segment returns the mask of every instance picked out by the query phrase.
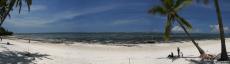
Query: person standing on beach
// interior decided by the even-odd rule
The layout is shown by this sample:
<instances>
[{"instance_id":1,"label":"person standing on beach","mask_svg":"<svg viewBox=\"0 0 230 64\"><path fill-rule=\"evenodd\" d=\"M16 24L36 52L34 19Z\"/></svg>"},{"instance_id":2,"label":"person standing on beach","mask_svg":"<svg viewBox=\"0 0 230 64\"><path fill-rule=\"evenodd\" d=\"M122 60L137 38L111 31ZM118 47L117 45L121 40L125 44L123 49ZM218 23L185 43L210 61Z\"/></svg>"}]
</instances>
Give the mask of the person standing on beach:
<instances>
[{"instance_id":1,"label":"person standing on beach","mask_svg":"<svg viewBox=\"0 0 230 64\"><path fill-rule=\"evenodd\" d=\"M30 44L30 40L29 38L29 42Z\"/></svg>"},{"instance_id":2,"label":"person standing on beach","mask_svg":"<svg viewBox=\"0 0 230 64\"><path fill-rule=\"evenodd\" d=\"M2 43L2 36L0 36L1 41Z\"/></svg>"},{"instance_id":3,"label":"person standing on beach","mask_svg":"<svg viewBox=\"0 0 230 64\"><path fill-rule=\"evenodd\" d=\"M177 49L178 57L180 57L180 48L178 46Z\"/></svg>"}]
</instances>

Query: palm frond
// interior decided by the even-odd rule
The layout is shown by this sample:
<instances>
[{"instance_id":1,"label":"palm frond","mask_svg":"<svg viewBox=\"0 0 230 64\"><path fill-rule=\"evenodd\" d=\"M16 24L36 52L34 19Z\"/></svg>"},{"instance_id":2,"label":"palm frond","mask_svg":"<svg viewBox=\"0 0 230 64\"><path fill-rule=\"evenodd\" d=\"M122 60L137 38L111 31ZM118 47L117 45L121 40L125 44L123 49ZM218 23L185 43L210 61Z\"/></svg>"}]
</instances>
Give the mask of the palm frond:
<instances>
[{"instance_id":1,"label":"palm frond","mask_svg":"<svg viewBox=\"0 0 230 64\"><path fill-rule=\"evenodd\" d=\"M177 11L184 7L185 6L186 6L192 3L192 0L176 0L176 2L174 6L173 6L175 11Z\"/></svg>"},{"instance_id":2,"label":"palm frond","mask_svg":"<svg viewBox=\"0 0 230 64\"><path fill-rule=\"evenodd\" d=\"M174 6L174 1L172 0L161 0L163 5L167 8L169 9L172 8L173 4Z\"/></svg>"},{"instance_id":3,"label":"palm frond","mask_svg":"<svg viewBox=\"0 0 230 64\"><path fill-rule=\"evenodd\" d=\"M185 0L176 0L174 7L177 7L181 5L181 3Z\"/></svg>"},{"instance_id":4,"label":"palm frond","mask_svg":"<svg viewBox=\"0 0 230 64\"><path fill-rule=\"evenodd\" d=\"M177 22L179 22L183 24L185 26L190 29L192 29L192 26L188 21L181 17L177 15L177 17L176 15L177 19L181 20Z\"/></svg>"},{"instance_id":5,"label":"palm frond","mask_svg":"<svg viewBox=\"0 0 230 64\"><path fill-rule=\"evenodd\" d=\"M26 4L27 2L28 11L30 11L30 8L32 4L32 0L25 0Z\"/></svg>"},{"instance_id":6,"label":"palm frond","mask_svg":"<svg viewBox=\"0 0 230 64\"><path fill-rule=\"evenodd\" d=\"M16 2L15 6L18 7L19 7L19 14L21 12L21 8L23 3L22 4L22 0L16 0L15 4ZM27 4L28 10L29 12L30 10L30 8L32 4L32 0L25 0L23 1Z\"/></svg>"},{"instance_id":7,"label":"palm frond","mask_svg":"<svg viewBox=\"0 0 230 64\"><path fill-rule=\"evenodd\" d=\"M0 3L0 8L3 8L1 9L0 10L0 14L1 20L0 18L1 23L0 21L0 26L1 26L3 22L4 22L6 17L11 15L9 15L10 13L10 11L12 11L14 6L19 7L19 14L21 12L21 8L23 3L22 4L22 0L1 0ZM23 0L26 1L24 2L28 4L27 5L30 12L30 7L32 4L32 0Z\"/></svg>"},{"instance_id":8,"label":"palm frond","mask_svg":"<svg viewBox=\"0 0 230 64\"><path fill-rule=\"evenodd\" d=\"M1 7L6 5L6 0L0 0L0 5Z\"/></svg>"},{"instance_id":9,"label":"palm frond","mask_svg":"<svg viewBox=\"0 0 230 64\"><path fill-rule=\"evenodd\" d=\"M15 6L19 6L19 14L21 12L22 2L22 0L18 0L19 4Z\"/></svg>"},{"instance_id":10,"label":"palm frond","mask_svg":"<svg viewBox=\"0 0 230 64\"><path fill-rule=\"evenodd\" d=\"M16 2L16 0L13 0L9 1L9 3L5 2L7 4L4 6L4 10L3 8L2 11L0 14L2 17L0 25L4 22L5 18L9 15L9 13L12 9L14 5Z\"/></svg>"},{"instance_id":11,"label":"palm frond","mask_svg":"<svg viewBox=\"0 0 230 64\"><path fill-rule=\"evenodd\" d=\"M166 15L167 13L166 9L160 6L156 6L152 8L148 11L148 13L153 14L157 14L157 13L162 15Z\"/></svg>"}]
</instances>

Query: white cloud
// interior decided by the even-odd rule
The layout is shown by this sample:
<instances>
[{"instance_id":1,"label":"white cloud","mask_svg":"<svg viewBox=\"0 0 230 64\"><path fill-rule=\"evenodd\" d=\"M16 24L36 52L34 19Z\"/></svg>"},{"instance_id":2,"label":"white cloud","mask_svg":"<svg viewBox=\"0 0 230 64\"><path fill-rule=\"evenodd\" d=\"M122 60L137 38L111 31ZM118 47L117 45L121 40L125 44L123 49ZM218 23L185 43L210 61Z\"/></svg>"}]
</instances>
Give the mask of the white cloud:
<instances>
[{"instance_id":1,"label":"white cloud","mask_svg":"<svg viewBox=\"0 0 230 64\"><path fill-rule=\"evenodd\" d=\"M20 15L18 10L19 8L20 7L14 8L17 10L13 10L10 14L11 14L11 18L7 17L5 21L8 24L18 27L41 27L41 26L44 22L45 21L47 20L45 19L44 19L40 16L36 16L36 14L41 14L38 12L45 10L47 10L47 6L43 5L33 5L31 6L31 10L29 13L28 10L27 6L23 5L22 8ZM45 13L44 15L46 15Z\"/></svg>"},{"instance_id":2,"label":"white cloud","mask_svg":"<svg viewBox=\"0 0 230 64\"><path fill-rule=\"evenodd\" d=\"M139 21L140 20L117 20L115 21L111 24L118 25L127 24Z\"/></svg>"},{"instance_id":3,"label":"white cloud","mask_svg":"<svg viewBox=\"0 0 230 64\"><path fill-rule=\"evenodd\" d=\"M193 29L189 31L193 33L198 33L203 32L199 29L197 28Z\"/></svg>"},{"instance_id":4,"label":"white cloud","mask_svg":"<svg viewBox=\"0 0 230 64\"><path fill-rule=\"evenodd\" d=\"M46 21L44 19L37 17L27 17L25 18L18 18L6 19L6 22L10 23L12 25L19 27L42 27L42 23L43 24L45 23L42 21Z\"/></svg>"},{"instance_id":5,"label":"white cloud","mask_svg":"<svg viewBox=\"0 0 230 64\"><path fill-rule=\"evenodd\" d=\"M47 20L46 23L50 23L63 19L73 19L75 17L89 14L98 13L110 10L115 8L117 6L100 6L98 7L88 8L80 10L73 11L71 10L72 11L68 10L70 11L65 11L60 13L51 15L51 19L50 17L48 22Z\"/></svg>"},{"instance_id":6,"label":"white cloud","mask_svg":"<svg viewBox=\"0 0 230 64\"><path fill-rule=\"evenodd\" d=\"M115 8L117 6L111 5L113 6L102 6L90 8L88 8L80 10L72 11L74 10L65 11L57 14L53 14L52 17L54 18L48 18L51 19L53 20L46 22L49 23L54 22L59 20L62 19L71 19L75 17L89 14L98 13L110 10Z\"/></svg>"},{"instance_id":7,"label":"white cloud","mask_svg":"<svg viewBox=\"0 0 230 64\"><path fill-rule=\"evenodd\" d=\"M179 26L174 26L171 30L172 32L183 33L184 33L184 30ZM197 33L201 32L200 29L195 28L194 30L194 28L191 30L187 29L188 32Z\"/></svg>"},{"instance_id":8,"label":"white cloud","mask_svg":"<svg viewBox=\"0 0 230 64\"><path fill-rule=\"evenodd\" d=\"M156 18L165 20L167 17L163 16L156 15L158 16L153 16Z\"/></svg>"},{"instance_id":9,"label":"white cloud","mask_svg":"<svg viewBox=\"0 0 230 64\"><path fill-rule=\"evenodd\" d=\"M211 31L214 32L219 32L219 25L210 25ZM229 27L225 27L227 26L223 27L224 31L228 32L229 31Z\"/></svg>"},{"instance_id":10,"label":"white cloud","mask_svg":"<svg viewBox=\"0 0 230 64\"><path fill-rule=\"evenodd\" d=\"M184 30L179 26L175 26L172 28L172 32L184 32Z\"/></svg>"},{"instance_id":11,"label":"white cloud","mask_svg":"<svg viewBox=\"0 0 230 64\"><path fill-rule=\"evenodd\" d=\"M32 5L31 7L31 11L36 11L47 10L47 7L43 5Z\"/></svg>"},{"instance_id":12,"label":"white cloud","mask_svg":"<svg viewBox=\"0 0 230 64\"><path fill-rule=\"evenodd\" d=\"M141 18L137 16L135 17L128 17L124 19L122 19L114 20L112 23L112 25L122 25L135 23L140 22L144 23L142 22L149 22L145 20L147 19L145 18Z\"/></svg>"},{"instance_id":13,"label":"white cloud","mask_svg":"<svg viewBox=\"0 0 230 64\"><path fill-rule=\"evenodd\" d=\"M35 13L40 13L38 12L34 12L32 11L37 11L46 10L47 8L46 6L40 5L36 5L32 7L31 8L31 12L33 13L22 13L21 12L20 17L14 17L10 19L7 19L6 22L8 22L13 25L15 26L22 27L45 27L47 23L50 23L65 19L72 19L77 16L85 15L89 14L98 13L106 11L113 9L118 6L113 5L111 6L103 6L88 8L83 9L79 10L68 10L60 12L45 14L43 15L45 16L38 15L40 16L34 15L32 14ZM15 13L19 13L17 11L13 11L12 14L16 16L18 15ZM27 12L26 10L25 12Z\"/></svg>"}]
</instances>

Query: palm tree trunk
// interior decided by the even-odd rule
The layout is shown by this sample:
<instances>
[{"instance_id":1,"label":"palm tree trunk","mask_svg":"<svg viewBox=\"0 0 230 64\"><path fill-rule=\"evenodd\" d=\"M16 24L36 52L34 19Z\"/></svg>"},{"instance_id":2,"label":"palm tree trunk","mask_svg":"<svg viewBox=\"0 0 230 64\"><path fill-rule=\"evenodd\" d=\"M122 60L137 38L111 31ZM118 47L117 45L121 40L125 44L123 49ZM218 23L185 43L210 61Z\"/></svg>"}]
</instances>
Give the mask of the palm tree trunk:
<instances>
[{"instance_id":1,"label":"palm tree trunk","mask_svg":"<svg viewBox=\"0 0 230 64\"><path fill-rule=\"evenodd\" d=\"M229 60L226 49L225 40L224 32L222 20L221 12L219 7L219 3L218 0L214 0L215 5L216 9L216 11L218 19L219 28L221 43L221 58L217 60L221 61L225 61Z\"/></svg>"},{"instance_id":2,"label":"palm tree trunk","mask_svg":"<svg viewBox=\"0 0 230 64\"><path fill-rule=\"evenodd\" d=\"M200 54L200 55L205 54L204 50L202 49L201 48L198 44L198 43L195 42L195 41L190 35L187 30L184 26L184 24L183 26L181 22L178 22L179 24L182 28L186 34L195 46L198 50Z\"/></svg>"}]
</instances>

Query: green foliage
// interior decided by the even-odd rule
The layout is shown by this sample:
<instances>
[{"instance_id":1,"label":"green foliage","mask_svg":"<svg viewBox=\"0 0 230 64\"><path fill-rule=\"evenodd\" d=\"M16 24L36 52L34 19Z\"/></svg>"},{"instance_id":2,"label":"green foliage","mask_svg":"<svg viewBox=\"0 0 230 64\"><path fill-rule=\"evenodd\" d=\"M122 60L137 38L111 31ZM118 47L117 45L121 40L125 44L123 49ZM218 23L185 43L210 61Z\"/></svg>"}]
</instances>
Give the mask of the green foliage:
<instances>
[{"instance_id":1,"label":"green foliage","mask_svg":"<svg viewBox=\"0 0 230 64\"><path fill-rule=\"evenodd\" d=\"M32 4L32 0L5 0L0 0L0 9L1 7L0 12L0 19L1 23L0 21L0 27L5 20L8 15L10 18L10 11L12 11L14 6L17 7L19 7L19 13L20 13L22 8L23 2L24 1L24 3L26 3L28 7L29 12L30 11L30 7Z\"/></svg>"},{"instance_id":2,"label":"green foliage","mask_svg":"<svg viewBox=\"0 0 230 64\"><path fill-rule=\"evenodd\" d=\"M167 18L165 26L164 35L164 39L167 40L170 38L171 29L175 20L177 20L177 22L179 22L183 24L183 26L185 26L187 28L192 29L192 25L186 20L178 15L177 12L183 8L184 7L186 6L184 5L188 5L193 1L191 0L161 0L161 1L163 5L161 6L155 6L148 11L149 13L155 15L155 14L159 14L167 16Z\"/></svg>"},{"instance_id":3,"label":"green foliage","mask_svg":"<svg viewBox=\"0 0 230 64\"><path fill-rule=\"evenodd\" d=\"M150 14L157 14L158 13L162 15L166 15L167 11L166 9L160 6L156 6L154 7L148 11Z\"/></svg>"},{"instance_id":4,"label":"green foliage","mask_svg":"<svg viewBox=\"0 0 230 64\"><path fill-rule=\"evenodd\" d=\"M19 14L21 12L22 6L24 3L27 5L28 9L29 12L30 10L30 8L32 4L32 0L0 0L0 36L11 35L14 33L12 32L7 31L2 27L1 27L7 16L10 17L10 11L12 11L14 6L17 7L19 7Z\"/></svg>"},{"instance_id":5,"label":"green foliage","mask_svg":"<svg viewBox=\"0 0 230 64\"><path fill-rule=\"evenodd\" d=\"M164 6L165 7L169 9L174 5L174 1L172 0L161 0Z\"/></svg>"},{"instance_id":6,"label":"green foliage","mask_svg":"<svg viewBox=\"0 0 230 64\"><path fill-rule=\"evenodd\" d=\"M192 0L177 0L175 3L174 7L176 11L177 11L186 6L192 3Z\"/></svg>"},{"instance_id":7,"label":"green foliage","mask_svg":"<svg viewBox=\"0 0 230 64\"><path fill-rule=\"evenodd\" d=\"M180 20L179 22L183 24L185 26L190 29L192 29L192 25L186 20L183 18L179 16L175 16Z\"/></svg>"},{"instance_id":8,"label":"green foliage","mask_svg":"<svg viewBox=\"0 0 230 64\"><path fill-rule=\"evenodd\" d=\"M0 36L12 35L14 33L6 30L2 27L0 27Z\"/></svg>"}]
</instances>

